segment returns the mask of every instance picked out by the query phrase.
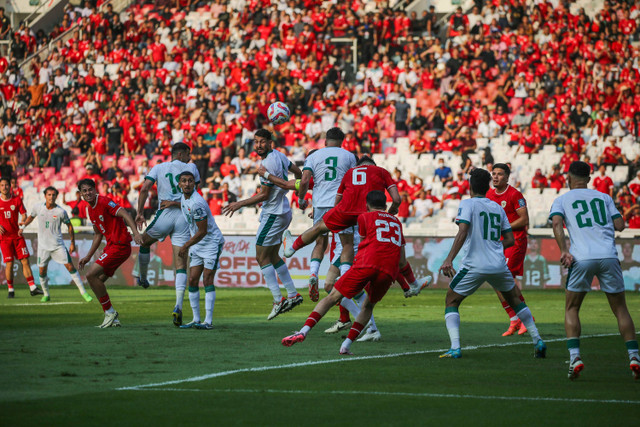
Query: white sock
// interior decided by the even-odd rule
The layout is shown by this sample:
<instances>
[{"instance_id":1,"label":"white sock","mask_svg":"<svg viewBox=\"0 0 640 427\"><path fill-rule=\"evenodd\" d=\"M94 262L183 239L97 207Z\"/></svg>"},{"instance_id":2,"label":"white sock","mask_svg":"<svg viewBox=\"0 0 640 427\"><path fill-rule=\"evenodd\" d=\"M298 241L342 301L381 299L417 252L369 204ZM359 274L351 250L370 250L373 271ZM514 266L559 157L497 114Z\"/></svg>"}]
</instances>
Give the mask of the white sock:
<instances>
[{"instance_id":1,"label":"white sock","mask_svg":"<svg viewBox=\"0 0 640 427\"><path fill-rule=\"evenodd\" d=\"M515 316L514 316L510 318L510 322L514 322L518 320L519 319L517 315Z\"/></svg>"},{"instance_id":2,"label":"white sock","mask_svg":"<svg viewBox=\"0 0 640 427\"><path fill-rule=\"evenodd\" d=\"M575 358L580 357L580 348L578 347L576 348L570 348L569 350L570 356L570 360L574 362Z\"/></svg>"},{"instance_id":3,"label":"white sock","mask_svg":"<svg viewBox=\"0 0 640 427\"><path fill-rule=\"evenodd\" d=\"M205 308L206 312L205 317L205 323L212 324L212 320L213 314L216 295L215 287L213 285L205 287Z\"/></svg>"},{"instance_id":4,"label":"white sock","mask_svg":"<svg viewBox=\"0 0 640 427\"><path fill-rule=\"evenodd\" d=\"M350 349L350 347L353 341L351 339L347 338L346 338L341 345L341 349L351 350Z\"/></svg>"},{"instance_id":5,"label":"white sock","mask_svg":"<svg viewBox=\"0 0 640 427\"><path fill-rule=\"evenodd\" d=\"M274 267L277 274L284 286L287 292L289 298L294 297L298 294L294 284L287 267L283 260Z\"/></svg>"},{"instance_id":6,"label":"white sock","mask_svg":"<svg viewBox=\"0 0 640 427\"><path fill-rule=\"evenodd\" d=\"M141 279L147 279L148 268L150 261L150 248L140 247L138 258L139 264L139 274ZM142 251L145 250L145 252Z\"/></svg>"},{"instance_id":7,"label":"white sock","mask_svg":"<svg viewBox=\"0 0 640 427\"><path fill-rule=\"evenodd\" d=\"M282 299L282 295L277 279L275 270L272 264L270 264L261 267L261 272L268 287L272 293L274 302L279 303Z\"/></svg>"},{"instance_id":8,"label":"white sock","mask_svg":"<svg viewBox=\"0 0 640 427\"><path fill-rule=\"evenodd\" d=\"M535 345L541 338L536 326L529 308L526 306L516 313L520 319L526 327Z\"/></svg>"},{"instance_id":9,"label":"white sock","mask_svg":"<svg viewBox=\"0 0 640 427\"><path fill-rule=\"evenodd\" d=\"M362 291L361 295L355 298L357 304L360 309L363 305L364 301L366 297L366 293ZM374 319L374 315L372 313L372 315L369 322L370 322L368 330L371 332L374 332L378 330Z\"/></svg>"},{"instance_id":10,"label":"white sock","mask_svg":"<svg viewBox=\"0 0 640 427\"><path fill-rule=\"evenodd\" d=\"M114 306L111 307L105 311L107 312L105 313L109 313L112 314L116 312L114 308L112 307Z\"/></svg>"},{"instance_id":11,"label":"white sock","mask_svg":"<svg viewBox=\"0 0 640 427\"><path fill-rule=\"evenodd\" d=\"M451 345L452 349L460 349L460 335L459 331L460 325L460 314L456 311L454 312L449 312L445 314L445 323L450 337Z\"/></svg>"},{"instance_id":12,"label":"white sock","mask_svg":"<svg viewBox=\"0 0 640 427\"><path fill-rule=\"evenodd\" d=\"M86 293L86 290L83 284L80 274L76 271L72 272L74 273L70 273L73 281L82 295Z\"/></svg>"},{"instance_id":13,"label":"white sock","mask_svg":"<svg viewBox=\"0 0 640 427\"><path fill-rule=\"evenodd\" d=\"M30 290L32 291L36 289L37 287L34 283L33 285L29 285Z\"/></svg>"},{"instance_id":14,"label":"white sock","mask_svg":"<svg viewBox=\"0 0 640 427\"><path fill-rule=\"evenodd\" d=\"M39 278L42 290L44 294L44 296L49 296L48 277L39 276Z\"/></svg>"},{"instance_id":15,"label":"white sock","mask_svg":"<svg viewBox=\"0 0 640 427\"><path fill-rule=\"evenodd\" d=\"M340 304L341 304L342 307L346 308L353 317L354 318L356 318L360 312L360 309L356 303L351 299L343 298Z\"/></svg>"},{"instance_id":16,"label":"white sock","mask_svg":"<svg viewBox=\"0 0 640 427\"><path fill-rule=\"evenodd\" d=\"M199 287L189 287L189 299L193 314L193 321L200 323L199 299Z\"/></svg>"},{"instance_id":17,"label":"white sock","mask_svg":"<svg viewBox=\"0 0 640 427\"><path fill-rule=\"evenodd\" d=\"M176 272L175 284L176 300L176 305L181 311L183 307L184 296L187 285L187 277L186 270L178 269Z\"/></svg>"},{"instance_id":18,"label":"white sock","mask_svg":"<svg viewBox=\"0 0 640 427\"><path fill-rule=\"evenodd\" d=\"M351 267L351 264L346 263L342 263L339 268L340 268L340 274L341 276L345 274Z\"/></svg>"},{"instance_id":19,"label":"white sock","mask_svg":"<svg viewBox=\"0 0 640 427\"><path fill-rule=\"evenodd\" d=\"M321 263L322 260L314 259L312 259L310 263L311 275L313 275L317 276L318 274Z\"/></svg>"},{"instance_id":20,"label":"white sock","mask_svg":"<svg viewBox=\"0 0 640 427\"><path fill-rule=\"evenodd\" d=\"M304 335L306 336L309 331L310 331L311 327L304 325L302 328L299 332Z\"/></svg>"}]
</instances>

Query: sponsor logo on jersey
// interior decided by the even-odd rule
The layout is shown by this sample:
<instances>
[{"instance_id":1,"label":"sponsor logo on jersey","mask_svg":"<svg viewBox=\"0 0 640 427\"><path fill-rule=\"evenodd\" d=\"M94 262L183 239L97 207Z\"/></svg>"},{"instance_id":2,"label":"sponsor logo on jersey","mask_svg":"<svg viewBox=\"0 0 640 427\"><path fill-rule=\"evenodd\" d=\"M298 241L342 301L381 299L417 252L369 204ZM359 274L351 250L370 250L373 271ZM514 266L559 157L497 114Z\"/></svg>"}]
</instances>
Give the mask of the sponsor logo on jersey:
<instances>
[{"instance_id":1,"label":"sponsor logo on jersey","mask_svg":"<svg viewBox=\"0 0 640 427\"><path fill-rule=\"evenodd\" d=\"M109 206L113 208L115 208L117 206L115 202L111 201L108 202L108 206Z\"/></svg>"},{"instance_id":2,"label":"sponsor logo on jersey","mask_svg":"<svg viewBox=\"0 0 640 427\"><path fill-rule=\"evenodd\" d=\"M526 206L526 202L524 198L522 198L518 200L518 203L520 207L524 207Z\"/></svg>"}]
</instances>

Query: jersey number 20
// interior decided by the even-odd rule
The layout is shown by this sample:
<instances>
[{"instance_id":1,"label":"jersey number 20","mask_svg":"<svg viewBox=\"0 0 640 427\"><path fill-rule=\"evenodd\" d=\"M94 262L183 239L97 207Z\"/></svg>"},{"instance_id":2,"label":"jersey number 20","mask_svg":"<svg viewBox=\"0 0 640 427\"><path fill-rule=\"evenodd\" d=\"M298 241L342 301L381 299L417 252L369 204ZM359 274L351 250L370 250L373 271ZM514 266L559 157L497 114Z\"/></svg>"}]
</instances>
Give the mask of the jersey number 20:
<instances>
[{"instance_id":1,"label":"jersey number 20","mask_svg":"<svg viewBox=\"0 0 640 427\"><path fill-rule=\"evenodd\" d=\"M383 220L379 219L375 221L376 229L376 238L379 242L388 243L392 243L398 246L401 246L401 236L400 225L395 222L390 222Z\"/></svg>"}]
</instances>

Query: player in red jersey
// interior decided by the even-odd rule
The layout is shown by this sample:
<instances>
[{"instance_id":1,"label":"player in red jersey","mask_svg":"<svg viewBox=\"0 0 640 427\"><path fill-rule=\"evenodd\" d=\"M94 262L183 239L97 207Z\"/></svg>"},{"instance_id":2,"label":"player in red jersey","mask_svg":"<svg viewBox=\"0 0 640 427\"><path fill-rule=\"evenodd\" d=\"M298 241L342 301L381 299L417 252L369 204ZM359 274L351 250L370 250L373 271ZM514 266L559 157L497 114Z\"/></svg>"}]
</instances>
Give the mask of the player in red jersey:
<instances>
[{"instance_id":1,"label":"player in red jersey","mask_svg":"<svg viewBox=\"0 0 640 427\"><path fill-rule=\"evenodd\" d=\"M88 211L95 233L91 248L86 256L79 261L79 269L82 270L98 249L104 236L107 242L103 252L88 270L86 276L89 283L94 293L101 303L105 316L103 323L98 327L102 328L121 326L118 317L118 312L113 308L104 282L114 274L117 269L131 254L131 238L126 226L132 230L136 244L142 244L142 238L137 229L135 222L128 212L106 197L97 194L95 181L88 179L84 179L78 182L78 188L84 200L89 204Z\"/></svg>"},{"instance_id":2,"label":"player in red jersey","mask_svg":"<svg viewBox=\"0 0 640 427\"><path fill-rule=\"evenodd\" d=\"M521 278L523 274L523 264L527 249L527 227L529 222L528 211L525 198L518 190L508 184L510 169L508 165L501 163L496 163L492 170L492 177L493 187L487 192L486 197L497 203L504 209L514 234L515 244L504 251L508 267L514 278ZM516 332L520 335L526 333L527 329L506 301L500 292L496 291L504 309L510 317L510 326L502 335L509 336ZM520 288L516 285L515 290L522 303L524 300Z\"/></svg>"},{"instance_id":3,"label":"player in red jersey","mask_svg":"<svg viewBox=\"0 0 640 427\"><path fill-rule=\"evenodd\" d=\"M366 197L367 212L360 214L357 219L358 231L362 239L353 267L340 277L329 294L318 303L299 332L282 339L282 344L286 347L305 340L307 334L329 310L343 298L352 298L366 288L367 294L361 310L352 326L346 339L341 345L340 354L350 354L351 343L357 338L371 317L375 304L382 299L399 273L399 265L403 263L405 242L400 221L394 216L386 212L386 197L384 191L370 191Z\"/></svg>"},{"instance_id":4,"label":"player in red jersey","mask_svg":"<svg viewBox=\"0 0 640 427\"><path fill-rule=\"evenodd\" d=\"M14 259L18 259L22 263L24 277L25 277L30 288L30 296L43 295L42 290L35 285L32 272L29 261L29 252L24 237L22 236L23 228L26 218L26 211L22 199L13 195L11 184L9 178L4 177L0 179L0 247L5 265L5 272L8 288L8 298L15 298L15 293L13 283L13 267ZM19 215L23 216L19 223Z\"/></svg>"}]
</instances>

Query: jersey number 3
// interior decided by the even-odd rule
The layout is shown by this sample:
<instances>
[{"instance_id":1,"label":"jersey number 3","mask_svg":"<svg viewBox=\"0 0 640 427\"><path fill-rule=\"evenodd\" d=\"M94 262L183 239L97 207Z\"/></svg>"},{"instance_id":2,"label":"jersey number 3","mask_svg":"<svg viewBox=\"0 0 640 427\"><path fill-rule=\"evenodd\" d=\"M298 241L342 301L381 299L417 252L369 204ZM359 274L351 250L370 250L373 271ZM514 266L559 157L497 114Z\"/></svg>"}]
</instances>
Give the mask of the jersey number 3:
<instances>
[{"instance_id":1,"label":"jersey number 3","mask_svg":"<svg viewBox=\"0 0 640 427\"><path fill-rule=\"evenodd\" d=\"M379 242L386 243L392 243L398 246L401 246L401 236L400 225L395 222L390 222L383 220L379 219L375 221L376 229L376 238ZM383 235L383 232L387 236Z\"/></svg>"}]
</instances>

